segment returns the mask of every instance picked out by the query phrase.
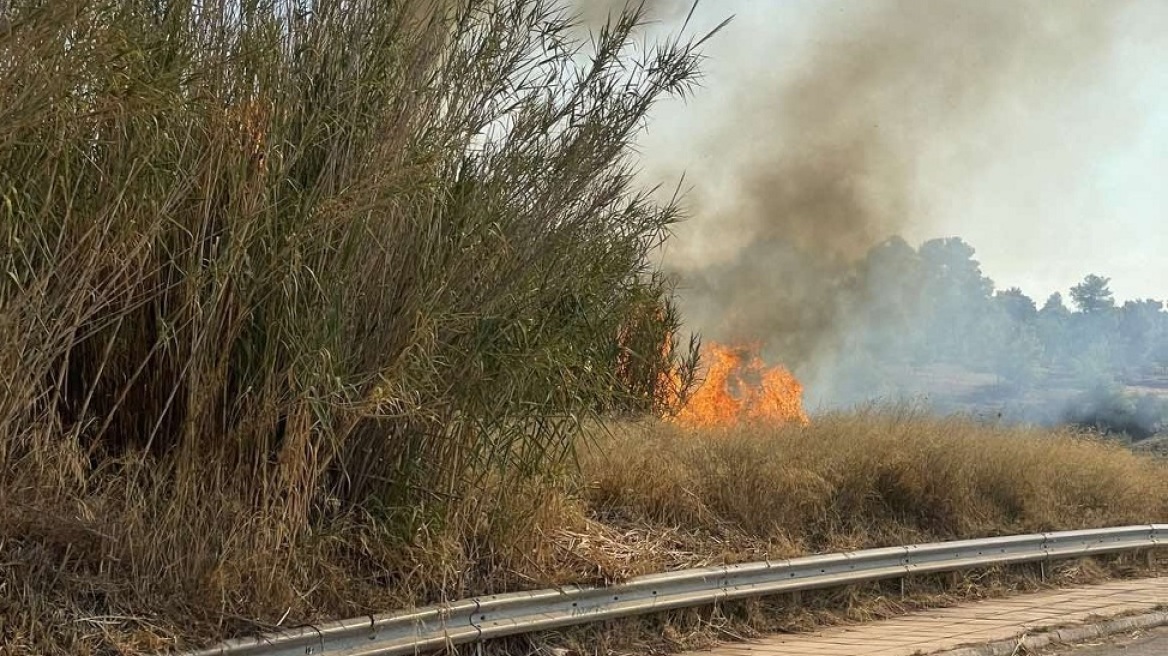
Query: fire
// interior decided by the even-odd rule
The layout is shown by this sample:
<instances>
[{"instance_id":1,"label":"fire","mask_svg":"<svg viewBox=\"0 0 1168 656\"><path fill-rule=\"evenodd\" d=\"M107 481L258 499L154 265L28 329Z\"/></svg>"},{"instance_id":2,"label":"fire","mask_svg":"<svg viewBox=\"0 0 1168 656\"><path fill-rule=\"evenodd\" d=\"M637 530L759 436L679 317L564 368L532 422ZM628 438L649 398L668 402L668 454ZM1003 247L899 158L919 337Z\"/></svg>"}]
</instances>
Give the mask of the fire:
<instances>
[{"instance_id":1,"label":"fire","mask_svg":"<svg viewBox=\"0 0 1168 656\"><path fill-rule=\"evenodd\" d=\"M781 366L767 367L753 349L739 347L735 348L716 344L707 344L703 349L702 358L707 364L704 380L677 414L675 420L686 426L704 428L729 426L746 421L780 424L794 422L805 425L810 422L802 406L803 387L793 374Z\"/></svg>"}]
</instances>

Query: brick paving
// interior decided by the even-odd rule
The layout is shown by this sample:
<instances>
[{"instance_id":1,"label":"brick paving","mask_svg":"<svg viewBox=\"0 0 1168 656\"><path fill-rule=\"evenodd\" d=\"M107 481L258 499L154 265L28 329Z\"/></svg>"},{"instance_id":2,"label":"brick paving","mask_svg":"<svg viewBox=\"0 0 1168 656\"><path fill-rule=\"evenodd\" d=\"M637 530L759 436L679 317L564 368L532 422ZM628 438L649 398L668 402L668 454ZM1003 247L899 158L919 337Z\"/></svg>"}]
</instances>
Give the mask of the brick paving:
<instances>
[{"instance_id":1,"label":"brick paving","mask_svg":"<svg viewBox=\"0 0 1168 656\"><path fill-rule=\"evenodd\" d=\"M1168 604L1168 577L1110 582L1098 585L1054 590L971 603L950 608L934 609L858 625L832 627L812 633L782 634L751 642L726 644L709 651L693 652L687 656L910 656L939 652L959 647L1015 638L1038 629L1079 624L1090 620L1138 611L1149 611L1158 606Z\"/></svg>"}]
</instances>

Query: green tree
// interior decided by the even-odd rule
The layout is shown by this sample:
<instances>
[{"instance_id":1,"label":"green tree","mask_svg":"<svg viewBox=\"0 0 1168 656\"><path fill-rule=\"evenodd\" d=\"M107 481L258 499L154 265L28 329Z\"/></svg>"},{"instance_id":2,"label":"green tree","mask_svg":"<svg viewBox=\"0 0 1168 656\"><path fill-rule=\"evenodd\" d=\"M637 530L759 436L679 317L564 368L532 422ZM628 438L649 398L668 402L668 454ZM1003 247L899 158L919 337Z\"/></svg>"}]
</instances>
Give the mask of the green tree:
<instances>
[{"instance_id":1,"label":"green tree","mask_svg":"<svg viewBox=\"0 0 1168 656\"><path fill-rule=\"evenodd\" d=\"M1038 337L1043 346L1043 362L1048 366L1066 363L1072 355L1073 349L1070 342L1070 330L1071 312L1066 306L1060 293L1054 292L1046 301L1037 315L1036 325Z\"/></svg>"},{"instance_id":2,"label":"green tree","mask_svg":"<svg viewBox=\"0 0 1168 656\"><path fill-rule=\"evenodd\" d=\"M1025 387L1033 383L1040 375L1044 349L1034 324L1014 324L1005 332L1004 339L994 347L992 355L996 374L1016 387Z\"/></svg>"},{"instance_id":3,"label":"green tree","mask_svg":"<svg viewBox=\"0 0 1168 656\"><path fill-rule=\"evenodd\" d=\"M1123 364L1130 369L1138 369L1151 365L1157 346L1165 340L1163 302L1150 299L1135 301L1126 301L1119 311L1118 338Z\"/></svg>"},{"instance_id":4,"label":"green tree","mask_svg":"<svg viewBox=\"0 0 1168 656\"><path fill-rule=\"evenodd\" d=\"M1017 287L1013 287L1006 290L996 292L993 298L995 304L1003 310L1013 321L1021 323L1029 323L1035 319L1038 312L1035 302Z\"/></svg>"},{"instance_id":5,"label":"green tree","mask_svg":"<svg viewBox=\"0 0 1168 656\"><path fill-rule=\"evenodd\" d=\"M927 241L919 249L922 266L922 297L925 341L932 357L938 360L973 364L982 355L976 345L981 336L978 325L985 317L993 291L993 281L983 275L978 261L974 259L975 249L959 238L946 238Z\"/></svg>"},{"instance_id":6,"label":"green tree","mask_svg":"<svg viewBox=\"0 0 1168 656\"><path fill-rule=\"evenodd\" d=\"M1112 292L1109 287L1110 279L1093 274L1089 274L1083 282L1071 288L1070 293L1075 306L1082 312L1087 314L1104 312L1115 308L1115 301Z\"/></svg>"},{"instance_id":7,"label":"green tree","mask_svg":"<svg viewBox=\"0 0 1168 656\"><path fill-rule=\"evenodd\" d=\"M1116 336L1118 328L1118 318L1113 294L1109 287L1110 279L1092 274L1085 277L1083 282L1071 288L1070 293L1073 302L1079 311L1072 316L1070 322L1071 356L1077 360L1076 367L1087 376L1114 376L1116 372L1118 343Z\"/></svg>"},{"instance_id":8,"label":"green tree","mask_svg":"<svg viewBox=\"0 0 1168 656\"><path fill-rule=\"evenodd\" d=\"M973 341L976 351L976 358L973 364L974 368L996 374L1003 381L1016 388L1026 387L1038 378L1043 362L1043 345L1038 335L1036 319L1038 312L1034 302L1016 287L995 293L986 311L975 319Z\"/></svg>"},{"instance_id":9,"label":"green tree","mask_svg":"<svg viewBox=\"0 0 1168 656\"><path fill-rule=\"evenodd\" d=\"M1070 311L1065 304L1061 293L1055 292L1048 297L1040 311L1042 314L1055 315L1065 318L1069 315Z\"/></svg>"},{"instance_id":10,"label":"green tree","mask_svg":"<svg viewBox=\"0 0 1168 656\"><path fill-rule=\"evenodd\" d=\"M881 361L902 360L917 351L916 337L919 327L921 292L921 260L915 249L899 237L893 237L871 248L856 269L857 298L853 302L861 330L857 331L859 346Z\"/></svg>"}]
</instances>

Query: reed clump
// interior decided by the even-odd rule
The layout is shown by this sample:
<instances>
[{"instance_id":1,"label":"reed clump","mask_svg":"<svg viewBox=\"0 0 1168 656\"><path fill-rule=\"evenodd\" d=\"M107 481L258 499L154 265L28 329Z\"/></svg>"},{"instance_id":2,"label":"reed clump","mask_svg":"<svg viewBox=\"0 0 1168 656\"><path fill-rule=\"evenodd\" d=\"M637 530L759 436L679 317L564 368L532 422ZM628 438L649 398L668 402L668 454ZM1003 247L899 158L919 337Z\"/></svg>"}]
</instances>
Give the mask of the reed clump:
<instances>
[{"instance_id":1,"label":"reed clump","mask_svg":"<svg viewBox=\"0 0 1168 656\"><path fill-rule=\"evenodd\" d=\"M538 501L542 482L569 456L583 420L602 414L652 411L656 380L690 360L684 348L662 349L679 328L669 283L649 260L679 213L633 185L628 149L656 99L689 91L697 72L697 43L672 39L646 49L634 37L642 15L634 6L584 42L564 9L544 0L253 0L41 0L0 7L0 568L4 568L0 636L6 653L98 653L158 646L180 634L204 639L516 584L509 568L542 516L514 499L491 499L492 489L528 489Z\"/></svg>"}]
</instances>

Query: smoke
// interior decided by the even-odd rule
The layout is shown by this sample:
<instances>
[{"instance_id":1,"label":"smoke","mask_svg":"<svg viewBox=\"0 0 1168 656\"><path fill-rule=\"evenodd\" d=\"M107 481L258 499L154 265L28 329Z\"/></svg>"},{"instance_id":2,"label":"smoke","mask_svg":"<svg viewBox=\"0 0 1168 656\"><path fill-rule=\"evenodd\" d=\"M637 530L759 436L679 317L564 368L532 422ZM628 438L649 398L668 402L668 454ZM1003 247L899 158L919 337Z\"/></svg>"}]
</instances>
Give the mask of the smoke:
<instances>
[{"instance_id":1,"label":"smoke","mask_svg":"<svg viewBox=\"0 0 1168 656\"><path fill-rule=\"evenodd\" d=\"M710 117L700 136L705 159L680 163L689 183L692 219L681 228L666 263L681 274L685 315L706 336L720 340L761 342L767 357L792 366L811 383L827 378L852 330L854 302L881 303L880 286L843 278L855 275L852 265L875 243L931 221L926 195L963 185L961 177L948 179L922 167L940 158L964 163L949 170L969 170L991 160L1000 144L979 141L976 128L991 122L1009 130L1033 120L1032 106L1046 106L1084 86L1101 73L1112 40L1111 21L1128 3L1115 0L1028 0L973 2L966 0L871 0L815 13L806 47L783 51L778 44L741 43L733 24L719 38L730 42L720 59L740 66L720 111ZM664 174L681 172L653 157L649 167ZM846 304L839 296L842 288L852 295ZM734 53L750 48L752 59Z\"/></svg>"},{"instance_id":2,"label":"smoke","mask_svg":"<svg viewBox=\"0 0 1168 656\"><path fill-rule=\"evenodd\" d=\"M683 18L692 3L688 4L679 0L576 0L572 5L572 12L578 16L581 25L590 29L599 28L611 19L615 19L627 7L635 7L643 5L645 19L656 21L667 21Z\"/></svg>"}]
</instances>

